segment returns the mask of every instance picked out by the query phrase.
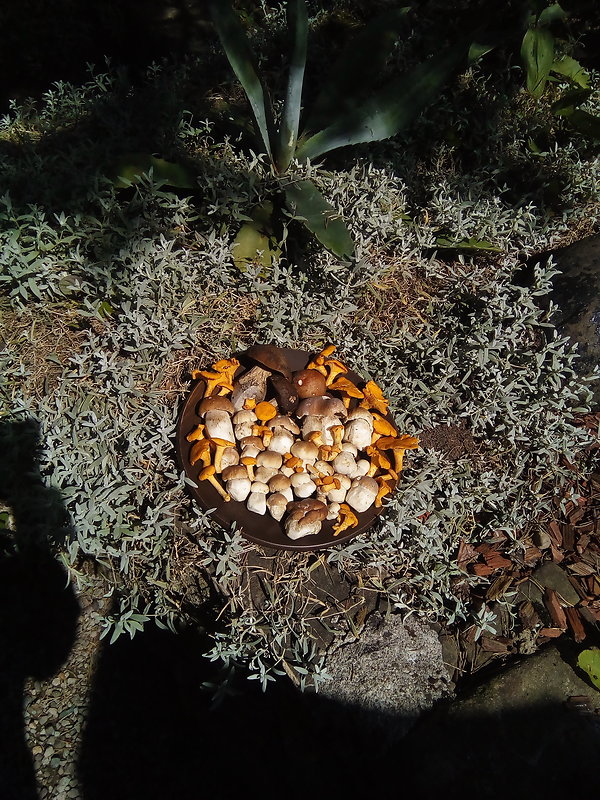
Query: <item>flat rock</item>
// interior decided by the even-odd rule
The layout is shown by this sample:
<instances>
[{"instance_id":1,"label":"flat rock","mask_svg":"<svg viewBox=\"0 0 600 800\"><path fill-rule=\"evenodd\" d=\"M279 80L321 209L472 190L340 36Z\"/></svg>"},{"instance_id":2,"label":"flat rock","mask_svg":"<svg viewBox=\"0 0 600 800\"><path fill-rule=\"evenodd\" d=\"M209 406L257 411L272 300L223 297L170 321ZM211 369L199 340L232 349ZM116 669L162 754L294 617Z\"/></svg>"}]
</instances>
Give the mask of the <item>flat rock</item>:
<instances>
[{"instance_id":1,"label":"flat rock","mask_svg":"<svg viewBox=\"0 0 600 800\"><path fill-rule=\"evenodd\" d=\"M441 698L450 696L454 690L442 658L442 648L437 635L428 625L413 617L403 622L396 615L386 619L377 612L369 616L358 641L341 646L329 656L325 667L332 679L321 686L320 693L347 708L351 708L362 725L373 727L389 741L402 736L412 727L423 711L429 709Z\"/></svg>"}]
</instances>

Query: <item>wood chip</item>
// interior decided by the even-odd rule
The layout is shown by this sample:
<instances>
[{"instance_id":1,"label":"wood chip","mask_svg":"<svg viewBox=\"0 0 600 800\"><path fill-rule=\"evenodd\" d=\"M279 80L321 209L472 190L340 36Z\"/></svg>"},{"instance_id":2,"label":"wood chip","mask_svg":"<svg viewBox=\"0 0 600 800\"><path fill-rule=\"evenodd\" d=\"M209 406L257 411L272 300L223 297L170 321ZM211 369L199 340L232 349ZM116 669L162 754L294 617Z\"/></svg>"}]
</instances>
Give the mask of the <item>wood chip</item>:
<instances>
[{"instance_id":1,"label":"wood chip","mask_svg":"<svg viewBox=\"0 0 600 800\"><path fill-rule=\"evenodd\" d=\"M574 550L575 544L575 530L573 524L567 523L562 526L562 530L563 546L565 550L570 551Z\"/></svg>"},{"instance_id":2,"label":"wood chip","mask_svg":"<svg viewBox=\"0 0 600 800\"><path fill-rule=\"evenodd\" d=\"M495 638L486 636L481 636L480 642L482 649L487 652L502 654L508 654L509 648L507 644Z\"/></svg>"},{"instance_id":3,"label":"wood chip","mask_svg":"<svg viewBox=\"0 0 600 800\"><path fill-rule=\"evenodd\" d=\"M473 565L472 570L475 575L485 577L483 576L488 576L496 570L494 568L486 564L477 563Z\"/></svg>"},{"instance_id":4,"label":"wood chip","mask_svg":"<svg viewBox=\"0 0 600 800\"><path fill-rule=\"evenodd\" d=\"M486 596L487 600L493 601L502 598L511 586L513 582L513 576L502 575L495 579L487 591Z\"/></svg>"},{"instance_id":5,"label":"wood chip","mask_svg":"<svg viewBox=\"0 0 600 800\"><path fill-rule=\"evenodd\" d=\"M573 563L567 566L567 569L575 575L586 576L594 574L595 570L592 566L582 561Z\"/></svg>"},{"instance_id":6,"label":"wood chip","mask_svg":"<svg viewBox=\"0 0 600 800\"><path fill-rule=\"evenodd\" d=\"M557 638L565 632L560 628L551 628L545 627L547 628L543 628L539 631L539 635L547 638Z\"/></svg>"},{"instance_id":7,"label":"wood chip","mask_svg":"<svg viewBox=\"0 0 600 800\"><path fill-rule=\"evenodd\" d=\"M547 525L547 530L553 542L556 547L561 547L563 542L561 529L556 521L552 521Z\"/></svg>"},{"instance_id":8,"label":"wood chip","mask_svg":"<svg viewBox=\"0 0 600 800\"><path fill-rule=\"evenodd\" d=\"M478 553L472 545L461 539L459 543L459 547L457 557L457 565L461 570L466 571L466 566L478 559Z\"/></svg>"},{"instance_id":9,"label":"wood chip","mask_svg":"<svg viewBox=\"0 0 600 800\"><path fill-rule=\"evenodd\" d=\"M531 601L526 601L521 603L518 610L521 621L524 627L531 630L540 624L540 619Z\"/></svg>"},{"instance_id":10,"label":"wood chip","mask_svg":"<svg viewBox=\"0 0 600 800\"><path fill-rule=\"evenodd\" d=\"M567 621L564 609L562 607L559 602L557 593L553 589L546 588L544 592L544 604L550 615L555 626L565 631L567 627Z\"/></svg>"},{"instance_id":11,"label":"wood chip","mask_svg":"<svg viewBox=\"0 0 600 800\"><path fill-rule=\"evenodd\" d=\"M586 633L581 618L577 609L572 607L566 609L566 614L568 625L572 632L574 638L577 643L582 642L586 637Z\"/></svg>"},{"instance_id":12,"label":"wood chip","mask_svg":"<svg viewBox=\"0 0 600 800\"><path fill-rule=\"evenodd\" d=\"M552 561L557 564L561 563L564 559L564 555L562 551L557 548L553 543L551 546Z\"/></svg>"}]
</instances>

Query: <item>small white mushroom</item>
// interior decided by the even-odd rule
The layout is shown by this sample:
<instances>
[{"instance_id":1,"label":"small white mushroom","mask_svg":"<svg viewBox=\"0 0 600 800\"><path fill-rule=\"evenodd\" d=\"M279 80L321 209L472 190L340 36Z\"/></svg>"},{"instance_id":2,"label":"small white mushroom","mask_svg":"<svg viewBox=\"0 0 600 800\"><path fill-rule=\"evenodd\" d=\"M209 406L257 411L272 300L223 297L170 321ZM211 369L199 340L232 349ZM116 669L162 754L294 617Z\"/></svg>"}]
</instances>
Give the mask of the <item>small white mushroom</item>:
<instances>
[{"instance_id":1,"label":"small white mushroom","mask_svg":"<svg viewBox=\"0 0 600 800\"><path fill-rule=\"evenodd\" d=\"M222 472L229 467L239 464L239 455L238 450L234 447L230 446L225 448L222 454L221 459L221 468Z\"/></svg>"},{"instance_id":2,"label":"small white mushroom","mask_svg":"<svg viewBox=\"0 0 600 800\"><path fill-rule=\"evenodd\" d=\"M348 476L353 475L356 471L357 464L354 456L350 452L342 451L334 458L333 463L334 471L337 473Z\"/></svg>"},{"instance_id":3,"label":"small white mushroom","mask_svg":"<svg viewBox=\"0 0 600 800\"><path fill-rule=\"evenodd\" d=\"M266 497L269 491L268 487L269 486L261 482L255 481L251 484L251 490L247 500L247 509L257 514L264 515L266 512Z\"/></svg>"},{"instance_id":4,"label":"small white mushroom","mask_svg":"<svg viewBox=\"0 0 600 800\"><path fill-rule=\"evenodd\" d=\"M346 496L345 501L352 508L360 514L372 506L378 494L379 488L376 480L365 476L354 480Z\"/></svg>"},{"instance_id":5,"label":"small white mushroom","mask_svg":"<svg viewBox=\"0 0 600 800\"><path fill-rule=\"evenodd\" d=\"M328 513L326 519L329 520L333 520L337 519L340 509L340 503L336 502L328 503Z\"/></svg>"},{"instance_id":6,"label":"small white mushroom","mask_svg":"<svg viewBox=\"0 0 600 800\"><path fill-rule=\"evenodd\" d=\"M304 472L300 473L296 473L290 477L290 482L295 496L301 498L306 498L313 494L316 491L317 487L308 474Z\"/></svg>"},{"instance_id":7,"label":"small white mushroom","mask_svg":"<svg viewBox=\"0 0 600 800\"><path fill-rule=\"evenodd\" d=\"M352 478L361 477L367 474L371 466L369 460L365 459L359 459L356 463L356 469L354 473L350 477Z\"/></svg>"},{"instance_id":8,"label":"small white mushroom","mask_svg":"<svg viewBox=\"0 0 600 800\"><path fill-rule=\"evenodd\" d=\"M248 476L246 468L242 465L237 466L231 466L222 471L222 477L226 482L226 490L233 500L241 502L245 501L250 492L251 486L251 482Z\"/></svg>"},{"instance_id":9,"label":"small white mushroom","mask_svg":"<svg viewBox=\"0 0 600 800\"><path fill-rule=\"evenodd\" d=\"M268 496L266 503L270 514L275 520L280 521L285 513L287 505L289 501L282 493L275 493Z\"/></svg>"},{"instance_id":10,"label":"small white mushroom","mask_svg":"<svg viewBox=\"0 0 600 800\"><path fill-rule=\"evenodd\" d=\"M327 491L327 497L330 502L341 503L345 501L347 493L351 486L352 482L348 476L343 474L334 474L333 478L338 480L340 485L339 488L335 488L335 484L333 484L333 488Z\"/></svg>"},{"instance_id":11,"label":"small white mushroom","mask_svg":"<svg viewBox=\"0 0 600 800\"><path fill-rule=\"evenodd\" d=\"M263 483L268 484L269 480L277 474L277 471L264 466L262 467L257 467L254 474L254 480Z\"/></svg>"},{"instance_id":12,"label":"small white mushroom","mask_svg":"<svg viewBox=\"0 0 600 800\"><path fill-rule=\"evenodd\" d=\"M348 441L346 441L341 443L341 450L352 453L355 458L358 456L358 450L356 446Z\"/></svg>"},{"instance_id":13,"label":"small white mushroom","mask_svg":"<svg viewBox=\"0 0 600 800\"><path fill-rule=\"evenodd\" d=\"M322 477L326 476L333 475L334 469L331 463L323 460L318 460L312 465L307 466L307 470L311 476Z\"/></svg>"},{"instance_id":14,"label":"small white mushroom","mask_svg":"<svg viewBox=\"0 0 600 800\"><path fill-rule=\"evenodd\" d=\"M281 454L270 450L266 450L259 453L256 457L257 465L276 472L282 467L283 458Z\"/></svg>"},{"instance_id":15,"label":"small white mushroom","mask_svg":"<svg viewBox=\"0 0 600 800\"><path fill-rule=\"evenodd\" d=\"M240 410L233 416L233 420L235 436L238 441L244 438L252 435L252 428L257 420L256 414L250 410Z\"/></svg>"},{"instance_id":16,"label":"small white mushroom","mask_svg":"<svg viewBox=\"0 0 600 800\"><path fill-rule=\"evenodd\" d=\"M240 440L239 443L241 450L241 455L245 457L251 457L255 458L264 448L262 440L256 436L247 436Z\"/></svg>"},{"instance_id":17,"label":"small white mushroom","mask_svg":"<svg viewBox=\"0 0 600 800\"><path fill-rule=\"evenodd\" d=\"M360 450L363 450L371 444L372 432L373 429L365 419L359 418L355 418L346 423L344 437L345 441L349 442L355 446Z\"/></svg>"},{"instance_id":18,"label":"small white mushroom","mask_svg":"<svg viewBox=\"0 0 600 800\"><path fill-rule=\"evenodd\" d=\"M268 422L268 426L273 429L273 436L269 444L268 449L281 454L288 453L300 431L299 427L296 424L290 417L282 416L277 416Z\"/></svg>"},{"instance_id":19,"label":"small white mushroom","mask_svg":"<svg viewBox=\"0 0 600 800\"><path fill-rule=\"evenodd\" d=\"M314 443L303 441L296 441L293 445L290 451L292 455L301 460L304 467L308 464L314 464L318 458L318 448Z\"/></svg>"},{"instance_id":20,"label":"small white mushroom","mask_svg":"<svg viewBox=\"0 0 600 800\"><path fill-rule=\"evenodd\" d=\"M316 534L320 531L322 521L327 517L327 507L324 503L311 498L303 500L289 503L287 509L289 513L285 523L285 531L289 538L296 539L306 536Z\"/></svg>"},{"instance_id":21,"label":"small white mushroom","mask_svg":"<svg viewBox=\"0 0 600 800\"><path fill-rule=\"evenodd\" d=\"M270 492L282 495L286 497L288 502L292 502L294 498L292 489L290 479L281 473L278 473L270 478L268 484Z\"/></svg>"}]
</instances>

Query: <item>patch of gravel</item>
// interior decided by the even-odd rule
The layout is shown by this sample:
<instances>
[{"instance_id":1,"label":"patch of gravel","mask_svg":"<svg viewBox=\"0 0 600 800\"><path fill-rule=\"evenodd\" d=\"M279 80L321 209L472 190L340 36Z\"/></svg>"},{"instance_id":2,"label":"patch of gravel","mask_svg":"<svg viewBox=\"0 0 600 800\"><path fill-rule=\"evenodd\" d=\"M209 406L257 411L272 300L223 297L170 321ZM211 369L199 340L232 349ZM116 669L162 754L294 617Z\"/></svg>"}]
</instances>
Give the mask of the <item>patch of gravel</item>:
<instances>
[{"instance_id":1,"label":"patch of gravel","mask_svg":"<svg viewBox=\"0 0 600 800\"><path fill-rule=\"evenodd\" d=\"M98 653L102 617L108 610L110 599L103 597L104 589L100 584L77 594L81 610L76 638L67 660L60 671L50 679L41 681L30 679L26 682L24 690L24 707L25 737L32 754L40 800L78 800L83 797L77 778L77 766L92 681Z\"/></svg>"}]
</instances>

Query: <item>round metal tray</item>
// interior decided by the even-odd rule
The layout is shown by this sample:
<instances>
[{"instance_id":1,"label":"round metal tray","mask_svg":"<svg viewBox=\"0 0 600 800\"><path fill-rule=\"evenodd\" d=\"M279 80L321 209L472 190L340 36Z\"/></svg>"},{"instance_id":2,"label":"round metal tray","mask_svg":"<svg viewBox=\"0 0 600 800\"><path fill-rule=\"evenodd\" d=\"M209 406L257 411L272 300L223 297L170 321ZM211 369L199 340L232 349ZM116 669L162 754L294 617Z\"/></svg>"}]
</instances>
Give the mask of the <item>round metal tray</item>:
<instances>
[{"instance_id":1,"label":"round metal tray","mask_svg":"<svg viewBox=\"0 0 600 800\"><path fill-rule=\"evenodd\" d=\"M202 509L214 509L212 516L224 527L229 530L232 522L236 522L241 534L246 538L264 547L294 551L309 551L325 549L348 541L367 530L376 518L385 509L372 507L358 516L358 526L335 536L333 530L334 521L325 520L319 533L296 540L287 537L282 524L274 519L268 512L264 516L249 511L244 503L233 501L225 502L210 483L202 480L197 487L187 486ZM199 381L187 397L181 410L177 426L176 451L180 467L190 479L196 481L203 465L190 466L189 455L193 443L187 441L186 437L201 421L196 408L203 396L205 382ZM291 373L304 369L314 355L310 352L277 347ZM239 374L256 364L243 353L234 354L240 361ZM349 370L347 377L355 383L365 382L355 373ZM388 414L387 419L393 424L393 420Z\"/></svg>"}]
</instances>

